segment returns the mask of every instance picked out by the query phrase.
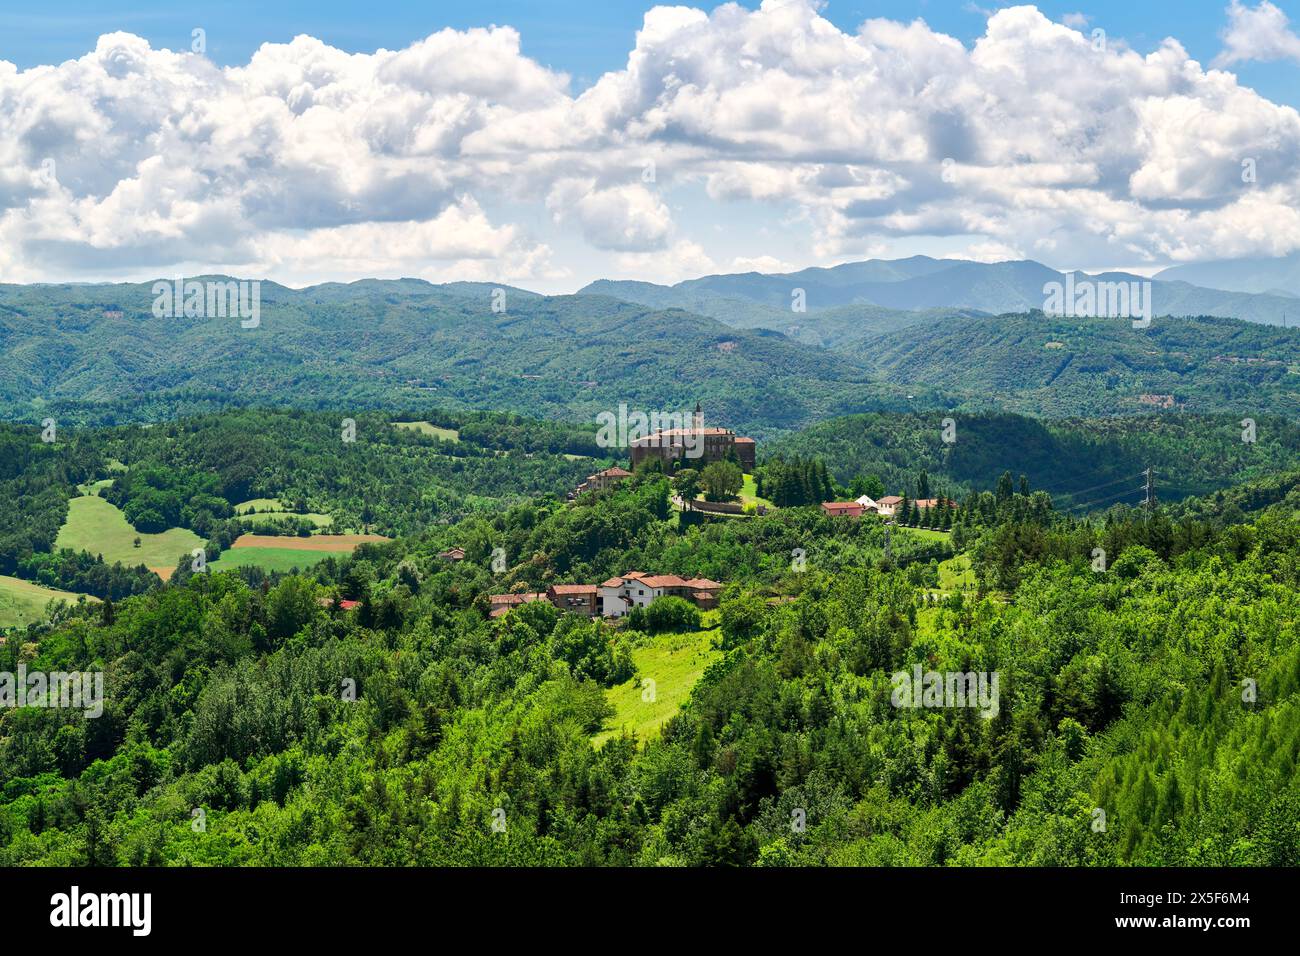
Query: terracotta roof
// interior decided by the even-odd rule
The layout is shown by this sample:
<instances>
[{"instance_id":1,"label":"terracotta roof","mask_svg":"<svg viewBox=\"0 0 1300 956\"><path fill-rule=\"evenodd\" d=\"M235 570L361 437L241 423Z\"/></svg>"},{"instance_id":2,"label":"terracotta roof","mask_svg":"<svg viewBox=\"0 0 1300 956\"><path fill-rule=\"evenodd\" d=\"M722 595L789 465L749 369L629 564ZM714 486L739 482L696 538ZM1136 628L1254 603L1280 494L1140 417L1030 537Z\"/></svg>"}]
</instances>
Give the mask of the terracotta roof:
<instances>
[{"instance_id":1,"label":"terracotta roof","mask_svg":"<svg viewBox=\"0 0 1300 956\"><path fill-rule=\"evenodd\" d=\"M623 576L624 579L637 580L641 579L645 577L645 573L637 571L628 571Z\"/></svg>"},{"instance_id":2,"label":"terracotta roof","mask_svg":"<svg viewBox=\"0 0 1300 956\"><path fill-rule=\"evenodd\" d=\"M738 437L734 440L736 444L756 444L755 439L748 437Z\"/></svg>"},{"instance_id":3,"label":"terracotta roof","mask_svg":"<svg viewBox=\"0 0 1300 956\"><path fill-rule=\"evenodd\" d=\"M903 498L899 496L887 496L879 499L878 504L883 505L887 505L900 504L903 500Z\"/></svg>"},{"instance_id":4,"label":"terracotta roof","mask_svg":"<svg viewBox=\"0 0 1300 956\"><path fill-rule=\"evenodd\" d=\"M516 593L489 595L490 603L494 605L516 605L535 601L544 600L546 595L540 592L526 592L522 593Z\"/></svg>"},{"instance_id":5,"label":"terracotta roof","mask_svg":"<svg viewBox=\"0 0 1300 956\"><path fill-rule=\"evenodd\" d=\"M613 588L620 587L624 583L622 578L617 577L613 577L601 584L600 587Z\"/></svg>"},{"instance_id":6,"label":"terracotta roof","mask_svg":"<svg viewBox=\"0 0 1300 956\"><path fill-rule=\"evenodd\" d=\"M722 585L709 579L701 578L694 578L686 582L686 586L698 589L720 589Z\"/></svg>"},{"instance_id":7,"label":"terracotta roof","mask_svg":"<svg viewBox=\"0 0 1300 956\"><path fill-rule=\"evenodd\" d=\"M716 595L709 592L698 591L692 593L692 597L697 600L711 600L717 597Z\"/></svg>"},{"instance_id":8,"label":"terracotta roof","mask_svg":"<svg viewBox=\"0 0 1300 956\"><path fill-rule=\"evenodd\" d=\"M854 515L861 514L864 507L856 502L827 502L821 504L821 508L829 514L849 514Z\"/></svg>"},{"instance_id":9,"label":"terracotta roof","mask_svg":"<svg viewBox=\"0 0 1300 956\"><path fill-rule=\"evenodd\" d=\"M613 467L597 473L596 477L631 477L632 473L618 466Z\"/></svg>"},{"instance_id":10,"label":"terracotta roof","mask_svg":"<svg viewBox=\"0 0 1300 956\"><path fill-rule=\"evenodd\" d=\"M684 437L701 435L707 437L721 437L735 434L730 429L707 427L702 429L682 428L662 430L632 441L628 444L633 446L645 444L668 438Z\"/></svg>"},{"instance_id":11,"label":"terracotta roof","mask_svg":"<svg viewBox=\"0 0 1300 956\"><path fill-rule=\"evenodd\" d=\"M554 593L558 595L581 594L594 594L597 589L597 585L587 584L559 584L550 586L547 593Z\"/></svg>"},{"instance_id":12,"label":"terracotta roof","mask_svg":"<svg viewBox=\"0 0 1300 956\"><path fill-rule=\"evenodd\" d=\"M687 582L675 575L658 575L656 576L649 576L641 578L641 583L651 587L683 587L687 586Z\"/></svg>"}]
</instances>

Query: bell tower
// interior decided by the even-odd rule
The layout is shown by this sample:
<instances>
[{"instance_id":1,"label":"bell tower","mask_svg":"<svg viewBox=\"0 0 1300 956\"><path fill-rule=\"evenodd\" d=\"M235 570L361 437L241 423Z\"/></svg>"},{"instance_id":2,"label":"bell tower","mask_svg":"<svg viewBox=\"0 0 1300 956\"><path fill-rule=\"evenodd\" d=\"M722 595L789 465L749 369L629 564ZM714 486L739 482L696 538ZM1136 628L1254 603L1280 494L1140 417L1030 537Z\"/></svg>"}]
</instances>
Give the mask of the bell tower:
<instances>
[{"instance_id":1,"label":"bell tower","mask_svg":"<svg viewBox=\"0 0 1300 956\"><path fill-rule=\"evenodd\" d=\"M693 412L692 429L698 432L702 432L704 425L704 421L701 403L697 400L697 404Z\"/></svg>"}]
</instances>

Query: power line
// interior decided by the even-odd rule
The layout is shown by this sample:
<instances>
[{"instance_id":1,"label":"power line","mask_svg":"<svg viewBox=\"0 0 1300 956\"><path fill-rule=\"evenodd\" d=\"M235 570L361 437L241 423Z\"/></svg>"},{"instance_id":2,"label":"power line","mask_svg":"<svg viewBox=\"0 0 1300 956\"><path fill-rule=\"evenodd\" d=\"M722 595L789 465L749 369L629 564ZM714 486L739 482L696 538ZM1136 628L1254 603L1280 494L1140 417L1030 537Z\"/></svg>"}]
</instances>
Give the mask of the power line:
<instances>
[{"instance_id":1,"label":"power line","mask_svg":"<svg viewBox=\"0 0 1300 956\"><path fill-rule=\"evenodd\" d=\"M1065 508L1063 513L1068 513L1076 510L1085 509L1107 502L1120 503L1118 499L1134 495L1143 493L1144 487L1139 487L1120 491L1094 500L1078 504Z\"/></svg>"},{"instance_id":2,"label":"power line","mask_svg":"<svg viewBox=\"0 0 1300 956\"><path fill-rule=\"evenodd\" d=\"M1093 486L1073 491L1054 492L1048 491L1049 494L1057 495L1067 498L1078 498L1091 492L1125 482L1129 482L1144 477L1145 472L1139 472L1139 473L1119 478ZM1048 489L1037 489L1046 491Z\"/></svg>"}]
</instances>

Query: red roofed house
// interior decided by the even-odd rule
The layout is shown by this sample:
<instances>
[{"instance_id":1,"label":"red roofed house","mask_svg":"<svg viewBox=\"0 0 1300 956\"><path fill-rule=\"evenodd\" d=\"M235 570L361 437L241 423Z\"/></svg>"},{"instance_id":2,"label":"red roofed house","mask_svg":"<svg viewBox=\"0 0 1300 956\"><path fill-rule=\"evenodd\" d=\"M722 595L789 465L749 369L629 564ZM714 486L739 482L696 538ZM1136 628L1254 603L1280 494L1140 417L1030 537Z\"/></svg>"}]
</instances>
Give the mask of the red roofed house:
<instances>
[{"instance_id":1,"label":"red roofed house","mask_svg":"<svg viewBox=\"0 0 1300 956\"><path fill-rule=\"evenodd\" d=\"M575 494L591 491L599 491L616 486L628 478L632 477L632 473L618 466L614 466L589 476L575 490Z\"/></svg>"},{"instance_id":2,"label":"red roofed house","mask_svg":"<svg viewBox=\"0 0 1300 956\"><path fill-rule=\"evenodd\" d=\"M675 575L647 575L640 572L628 572L622 576L609 579L598 586L601 612L606 617L621 617L637 606L644 607L657 598L665 596L676 596L690 601L703 609L715 608L722 585L709 579L697 578L685 580Z\"/></svg>"},{"instance_id":3,"label":"red roofed house","mask_svg":"<svg viewBox=\"0 0 1300 956\"><path fill-rule=\"evenodd\" d=\"M914 505L920 509L934 509L939 507L941 501L946 500L949 508L954 510L958 507L956 502L949 499L928 498L930 499L918 499L914 501Z\"/></svg>"},{"instance_id":4,"label":"red roofed house","mask_svg":"<svg viewBox=\"0 0 1300 956\"><path fill-rule=\"evenodd\" d=\"M590 617L599 616L598 601L598 590L596 585L572 584L549 585L545 596L557 609Z\"/></svg>"},{"instance_id":5,"label":"red roofed house","mask_svg":"<svg viewBox=\"0 0 1300 956\"><path fill-rule=\"evenodd\" d=\"M851 502L827 502L820 505L826 515L833 517L861 517L864 511L864 506L855 501Z\"/></svg>"},{"instance_id":6,"label":"red roofed house","mask_svg":"<svg viewBox=\"0 0 1300 956\"><path fill-rule=\"evenodd\" d=\"M879 515L887 517L894 516L904 499L899 496L887 496L882 498L877 502Z\"/></svg>"},{"instance_id":7,"label":"red roofed house","mask_svg":"<svg viewBox=\"0 0 1300 956\"><path fill-rule=\"evenodd\" d=\"M547 599L547 594L539 592L527 592L524 593L498 594L489 596L490 606L490 612L489 616L494 618L502 616L512 609L522 604Z\"/></svg>"}]
</instances>

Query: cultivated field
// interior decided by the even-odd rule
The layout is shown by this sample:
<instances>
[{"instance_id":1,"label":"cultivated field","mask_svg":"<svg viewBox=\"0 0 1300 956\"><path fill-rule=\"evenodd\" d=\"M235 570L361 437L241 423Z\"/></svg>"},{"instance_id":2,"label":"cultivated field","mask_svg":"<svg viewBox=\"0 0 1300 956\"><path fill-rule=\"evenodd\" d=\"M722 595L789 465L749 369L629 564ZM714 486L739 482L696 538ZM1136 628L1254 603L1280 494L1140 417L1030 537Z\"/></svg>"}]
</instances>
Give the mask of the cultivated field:
<instances>
[{"instance_id":1,"label":"cultivated field","mask_svg":"<svg viewBox=\"0 0 1300 956\"><path fill-rule=\"evenodd\" d=\"M266 548L282 550L329 552L351 552L359 545L364 543L388 541L386 536L371 534L350 534L342 535L324 534L307 537L243 534L232 544L232 550L247 548Z\"/></svg>"}]
</instances>

